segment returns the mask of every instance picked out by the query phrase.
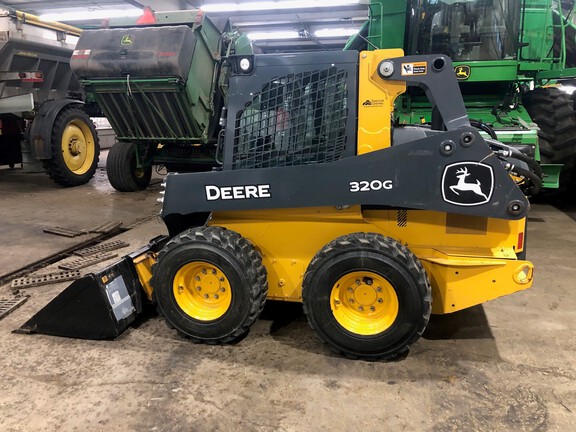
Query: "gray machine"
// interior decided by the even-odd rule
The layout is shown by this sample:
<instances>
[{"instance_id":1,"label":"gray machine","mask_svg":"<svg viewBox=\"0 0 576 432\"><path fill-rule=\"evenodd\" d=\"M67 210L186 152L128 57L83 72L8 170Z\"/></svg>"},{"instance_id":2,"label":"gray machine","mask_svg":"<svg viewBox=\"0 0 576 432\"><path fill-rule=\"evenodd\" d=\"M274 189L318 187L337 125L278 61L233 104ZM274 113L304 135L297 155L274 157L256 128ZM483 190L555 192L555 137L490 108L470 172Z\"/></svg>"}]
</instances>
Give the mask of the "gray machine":
<instances>
[{"instance_id":1,"label":"gray machine","mask_svg":"<svg viewBox=\"0 0 576 432\"><path fill-rule=\"evenodd\" d=\"M54 181L63 186L73 186L87 183L96 171L99 155L99 143L95 128L84 109L83 93L77 80L70 68L69 62L81 31L73 27L57 23L43 22L33 15L11 10L0 9L0 165L14 166L21 163L26 172L46 171Z\"/></svg>"}]
</instances>

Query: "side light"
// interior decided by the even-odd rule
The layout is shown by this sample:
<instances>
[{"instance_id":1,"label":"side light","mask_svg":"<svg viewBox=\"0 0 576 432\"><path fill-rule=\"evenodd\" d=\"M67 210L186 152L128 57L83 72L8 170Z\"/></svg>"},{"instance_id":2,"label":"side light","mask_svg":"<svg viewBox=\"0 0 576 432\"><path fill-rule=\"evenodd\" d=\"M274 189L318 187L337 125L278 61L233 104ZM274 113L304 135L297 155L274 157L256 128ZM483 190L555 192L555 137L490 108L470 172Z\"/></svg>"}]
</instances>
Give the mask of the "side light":
<instances>
[{"instance_id":1,"label":"side light","mask_svg":"<svg viewBox=\"0 0 576 432\"><path fill-rule=\"evenodd\" d=\"M249 71L251 68L251 63L250 59L246 58L242 58L239 63L240 69L245 72Z\"/></svg>"}]
</instances>

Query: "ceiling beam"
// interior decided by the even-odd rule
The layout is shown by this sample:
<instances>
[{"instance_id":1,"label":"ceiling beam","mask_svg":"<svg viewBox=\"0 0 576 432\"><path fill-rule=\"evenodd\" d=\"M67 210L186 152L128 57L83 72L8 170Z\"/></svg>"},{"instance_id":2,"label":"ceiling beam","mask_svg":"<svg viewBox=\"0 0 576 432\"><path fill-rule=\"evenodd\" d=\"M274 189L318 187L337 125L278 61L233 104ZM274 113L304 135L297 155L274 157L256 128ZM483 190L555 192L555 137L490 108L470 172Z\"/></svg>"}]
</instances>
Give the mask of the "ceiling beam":
<instances>
[{"instance_id":1,"label":"ceiling beam","mask_svg":"<svg viewBox=\"0 0 576 432\"><path fill-rule=\"evenodd\" d=\"M136 0L123 0L123 2L132 6L142 9L144 8L144 5L138 1Z\"/></svg>"}]
</instances>

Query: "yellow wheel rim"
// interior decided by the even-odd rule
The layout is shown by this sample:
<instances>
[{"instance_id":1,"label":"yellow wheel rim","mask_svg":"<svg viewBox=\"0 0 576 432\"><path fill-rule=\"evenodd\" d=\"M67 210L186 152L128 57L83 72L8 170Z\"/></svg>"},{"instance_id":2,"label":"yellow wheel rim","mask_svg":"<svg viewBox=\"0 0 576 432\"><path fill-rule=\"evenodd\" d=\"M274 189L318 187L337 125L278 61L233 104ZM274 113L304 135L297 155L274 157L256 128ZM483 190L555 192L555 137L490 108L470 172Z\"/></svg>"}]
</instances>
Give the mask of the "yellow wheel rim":
<instances>
[{"instance_id":1,"label":"yellow wheel rim","mask_svg":"<svg viewBox=\"0 0 576 432\"><path fill-rule=\"evenodd\" d=\"M379 334L388 329L394 322L398 314L399 304L397 295L391 284L383 277L375 273L366 271L359 271L347 274L339 279L333 286L330 297L331 310L338 323L347 330L353 333L366 336Z\"/></svg>"},{"instance_id":2,"label":"yellow wheel rim","mask_svg":"<svg viewBox=\"0 0 576 432\"><path fill-rule=\"evenodd\" d=\"M232 295L230 285L227 277L219 268L211 264L204 262L195 261L184 265L176 273L173 283L173 291L174 297L178 305L186 314L195 319L202 321L213 321L223 316L229 308L232 300Z\"/></svg>"},{"instance_id":3,"label":"yellow wheel rim","mask_svg":"<svg viewBox=\"0 0 576 432\"><path fill-rule=\"evenodd\" d=\"M73 120L66 126L62 135L61 144L61 148L64 162L70 171L78 175L84 174L90 170L95 156L95 140L90 128L83 120Z\"/></svg>"}]
</instances>

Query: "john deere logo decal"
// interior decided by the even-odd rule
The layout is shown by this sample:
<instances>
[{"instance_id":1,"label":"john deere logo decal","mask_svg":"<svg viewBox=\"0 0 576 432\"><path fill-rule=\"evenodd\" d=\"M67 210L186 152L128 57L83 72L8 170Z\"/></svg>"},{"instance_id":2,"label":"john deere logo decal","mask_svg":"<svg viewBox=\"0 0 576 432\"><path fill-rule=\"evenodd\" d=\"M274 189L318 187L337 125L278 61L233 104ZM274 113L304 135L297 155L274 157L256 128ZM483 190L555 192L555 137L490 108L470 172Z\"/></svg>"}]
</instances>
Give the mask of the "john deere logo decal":
<instances>
[{"instance_id":1,"label":"john deere logo decal","mask_svg":"<svg viewBox=\"0 0 576 432\"><path fill-rule=\"evenodd\" d=\"M122 37L121 44L122 45L132 45L133 43L132 36L130 35L125 35Z\"/></svg>"},{"instance_id":2,"label":"john deere logo decal","mask_svg":"<svg viewBox=\"0 0 576 432\"><path fill-rule=\"evenodd\" d=\"M442 191L444 201L459 206L476 206L490 202L494 187L494 178L492 166L477 162L458 162L445 167L442 179Z\"/></svg>"},{"instance_id":3,"label":"john deere logo decal","mask_svg":"<svg viewBox=\"0 0 576 432\"><path fill-rule=\"evenodd\" d=\"M460 66L456 66L455 69L455 73L458 80L466 80L470 77L471 71L471 70L470 66L466 65L462 65Z\"/></svg>"}]
</instances>

